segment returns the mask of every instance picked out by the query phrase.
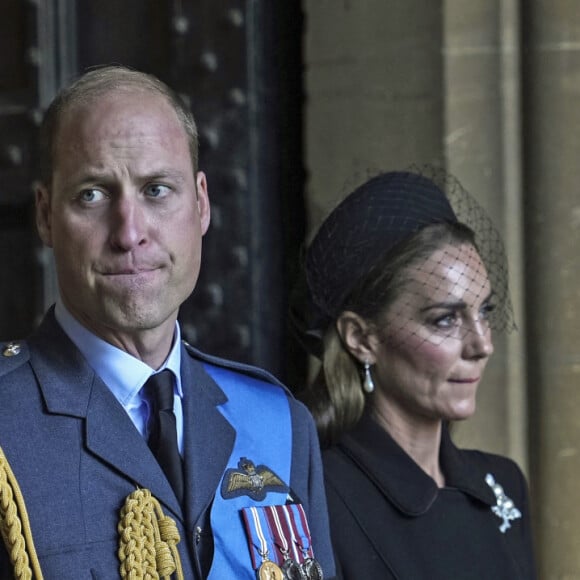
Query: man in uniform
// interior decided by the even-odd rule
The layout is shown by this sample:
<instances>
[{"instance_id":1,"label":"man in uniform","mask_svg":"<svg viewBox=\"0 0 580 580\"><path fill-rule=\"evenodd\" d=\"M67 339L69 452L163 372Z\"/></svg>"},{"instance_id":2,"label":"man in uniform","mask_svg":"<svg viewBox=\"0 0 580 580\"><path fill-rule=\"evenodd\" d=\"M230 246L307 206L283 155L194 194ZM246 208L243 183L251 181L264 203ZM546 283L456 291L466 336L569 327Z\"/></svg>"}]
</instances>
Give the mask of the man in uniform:
<instances>
[{"instance_id":1,"label":"man in uniform","mask_svg":"<svg viewBox=\"0 0 580 580\"><path fill-rule=\"evenodd\" d=\"M59 292L58 301L27 341L0 344L0 527L6 550L0 545L0 580L11 578L26 565L46 579L69 580L141 577L153 566L161 577L247 579L298 566L308 578L334 575L317 439L310 415L273 377L258 369L204 355L181 341L177 310L194 289L200 268L202 239L211 221L206 175L197 168L197 135L194 119L169 88L153 76L116 66L93 69L59 94L48 109L41 130L41 184L36 191L37 226L43 242L54 250Z\"/></svg>"}]
</instances>

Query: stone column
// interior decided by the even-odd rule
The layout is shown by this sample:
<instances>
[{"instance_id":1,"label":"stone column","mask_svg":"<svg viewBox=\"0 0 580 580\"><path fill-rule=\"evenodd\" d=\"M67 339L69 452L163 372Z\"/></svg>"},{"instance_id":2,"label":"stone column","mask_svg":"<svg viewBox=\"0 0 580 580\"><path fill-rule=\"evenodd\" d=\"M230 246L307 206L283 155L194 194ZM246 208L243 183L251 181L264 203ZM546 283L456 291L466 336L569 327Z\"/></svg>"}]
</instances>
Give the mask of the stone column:
<instances>
[{"instance_id":1,"label":"stone column","mask_svg":"<svg viewBox=\"0 0 580 580\"><path fill-rule=\"evenodd\" d=\"M305 63L306 119L305 128L306 166L309 176L307 187L310 221L313 226L348 192L367 177L368 172L404 168L414 163L442 163L442 119L441 3L407 0L403 2L386 2L382 0L305 0Z\"/></svg>"},{"instance_id":2,"label":"stone column","mask_svg":"<svg viewBox=\"0 0 580 580\"><path fill-rule=\"evenodd\" d=\"M508 256L511 293L518 330L509 334L494 333L495 354L490 361L478 395L477 415L456 427L456 439L458 443L511 456L527 471L527 390L525 356L525 322L523 309L522 220L520 87L519 12L517 0L503 0L491 3L485 0L476 0L466 3L461 0L445 0L443 13L444 25L443 55L444 61L445 147L448 168L488 212L503 238Z\"/></svg>"},{"instance_id":3,"label":"stone column","mask_svg":"<svg viewBox=\"0 0 580 580\"><path fill-rule=\"evenodd\" d=\"M526 275L527 315L530 361L531 410L530 427L533 477L540 562L540 578L547 580L580 579L580 404L580 269L578 255L580 244L580 172L578 160L580 153L580 23L577 3L566 0L533 0L527 3L526 19L523 26L525 51L523 104L524 108L526 220Z\"/></svg>"}]
</instances>

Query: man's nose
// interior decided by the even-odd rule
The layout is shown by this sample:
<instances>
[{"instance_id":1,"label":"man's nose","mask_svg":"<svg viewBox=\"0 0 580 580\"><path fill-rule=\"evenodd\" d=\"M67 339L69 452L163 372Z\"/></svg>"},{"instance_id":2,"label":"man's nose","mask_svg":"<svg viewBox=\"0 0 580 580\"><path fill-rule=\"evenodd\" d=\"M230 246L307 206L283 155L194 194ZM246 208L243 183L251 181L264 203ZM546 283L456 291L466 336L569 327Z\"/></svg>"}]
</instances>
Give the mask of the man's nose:
<instances>
[{"instance_id":1,"label":"man's nose","mask_svg":"<svg viewBox=\"0 0 580 580\"><path fill-rule=\"evenodd\" d=\"M112 206L110 240L113 246L124 251L128 251L147 242L147 218L145 210L139 200L137 196L122 195L115 200Z\"/></svg>"}]
</instances>

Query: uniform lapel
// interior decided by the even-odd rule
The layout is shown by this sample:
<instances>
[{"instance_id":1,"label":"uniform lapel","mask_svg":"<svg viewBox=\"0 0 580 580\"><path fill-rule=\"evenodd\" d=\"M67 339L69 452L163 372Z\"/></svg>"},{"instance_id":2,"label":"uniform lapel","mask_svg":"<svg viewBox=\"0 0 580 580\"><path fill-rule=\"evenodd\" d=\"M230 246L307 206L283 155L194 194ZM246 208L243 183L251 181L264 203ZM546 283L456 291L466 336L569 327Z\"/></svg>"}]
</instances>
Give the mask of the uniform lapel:
<instances>
[{"instance_id":1,"label":"uniform lapel","mask_svg":"<svg viewBox=\"0 0 580 580\"><path fill-rule=\"evenodd\" d=\"M184 420L185 498L185 507L187 511L187 520L192 524L198 522L200 516L211 502L222 477L235 442L235 430L219 411L218 406L227 400L224 394L203 368L200 362L192 358L185 348L182 348L182 380L184 392L183 408Z\"/></svg>"},{"instance_id":2,"label":"uniform lapel","mask_svg":"<svg viewBox=\"0 0 580 580\"><path fill-rule=\"evenodd\" d=\"M106 386L94 372L81 354L58 324L51 310L30 341L31 362L38 380L49 413L72 416L84 420L86 449L131 481L137 487L146 488L178 517L182 518L180 506L170 485L143 438L139 433L124 410Z\"/></svg>"},{"instance_id":3,"label":"uniform lapel","mask_svg":"<svg viewBox=\"0 0 580 580\"><path fill-rule=\"evenodd\" d=\"M145 440L137 430L124 410L106 386L97 379L92 391L86 417L86 440L88 449L134 482L136 487L149 489L154 497L171 509L174 514L181 519L181 509L172 488L157 461L151 452Z\"/></svg>"}]
</instances>

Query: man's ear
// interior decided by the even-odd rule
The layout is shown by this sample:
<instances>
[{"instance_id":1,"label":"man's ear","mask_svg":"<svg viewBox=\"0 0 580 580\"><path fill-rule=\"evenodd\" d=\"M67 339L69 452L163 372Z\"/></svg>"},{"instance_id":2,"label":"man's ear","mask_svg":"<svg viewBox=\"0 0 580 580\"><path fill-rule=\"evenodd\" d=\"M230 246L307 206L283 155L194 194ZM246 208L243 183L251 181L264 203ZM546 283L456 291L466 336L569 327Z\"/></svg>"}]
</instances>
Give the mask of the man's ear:
<instances>
[{"instance_id":1,"label":"man's ear","mask_svg":"<svg viewBox=\"0 0 580 580\"><path fill-rule=\"evenodd\" d=\"M359 315L351 311L345 311L341 313L336 322L336 327L339 334L348 351L363 364L366 362L374 364L376 360L375 347L377 341L372 325Z\"/></svg>"},{"instance_id":2,"label":"man's ear","mask_svg":"<svg viewBox=\"0 0 580 580\"><path fill-rule=\"evenodd\" d=\"M38 232L41 239L45 245L52 247L52 234L51 211L51 198L50 193L47 187L40 183L37 183L35 187L35 200L36 222Z\"/></svg>"},{"instance_id":3,"label":"man's ear","mask_svg":"<svg viewBox=\"0 0 580 580\"><path fill-rule=\"evenodd\" d=\"M198 210L199 213L201 230L202 236L206 233L210 225L211 213L208 191L207 179L205 173L199 170L196 175L196 190Z\"/></svg>"}]
</instances>

